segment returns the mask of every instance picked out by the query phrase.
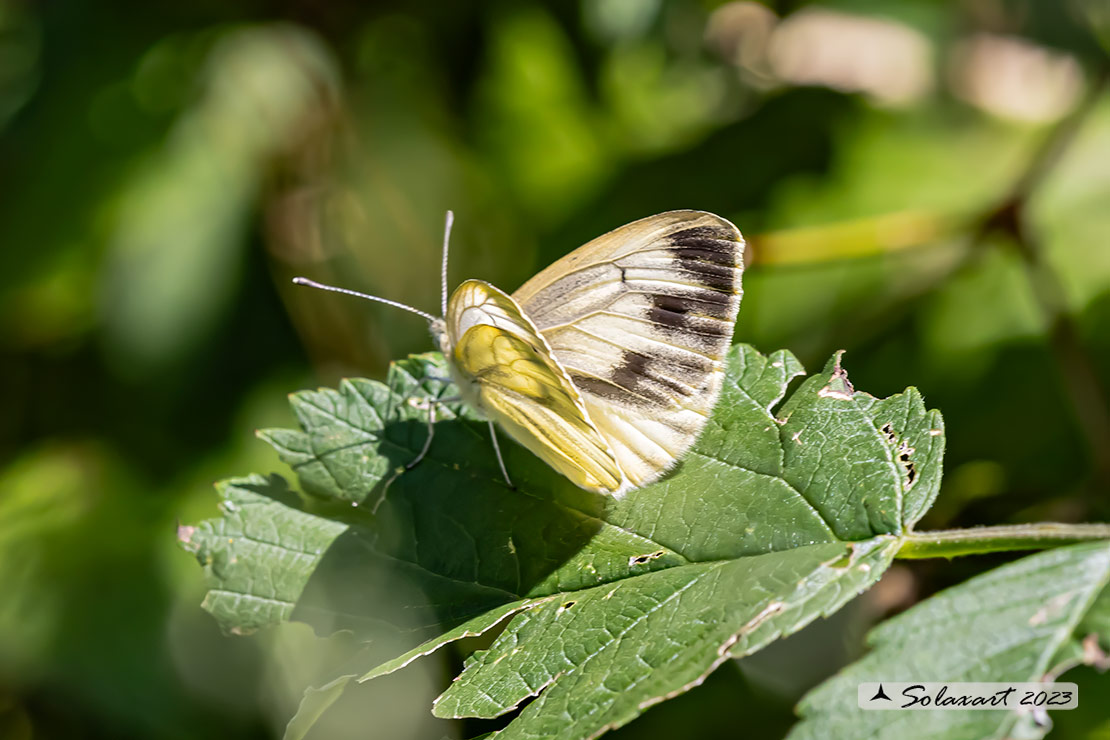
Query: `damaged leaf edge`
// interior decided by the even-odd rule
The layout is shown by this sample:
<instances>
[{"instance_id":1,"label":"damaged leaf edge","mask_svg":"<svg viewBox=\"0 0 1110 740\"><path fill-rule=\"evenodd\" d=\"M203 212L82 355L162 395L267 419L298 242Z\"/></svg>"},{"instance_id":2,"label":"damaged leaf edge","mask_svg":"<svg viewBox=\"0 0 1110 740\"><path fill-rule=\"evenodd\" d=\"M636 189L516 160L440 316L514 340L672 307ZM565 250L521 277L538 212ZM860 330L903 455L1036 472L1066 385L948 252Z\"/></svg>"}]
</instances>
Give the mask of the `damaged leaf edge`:
<instances>
[{"instance_id":1,"label":"damaged leaf edge","mask_svg":"<svg viewBox=\"0 0 1110 740\"><path fill-rule=\"evenodd\" d=\"M359 684L383 676L388 675L407 666L418 659L433 654L444 646L463 639L480 636L491 630L520 613L557 598L561 598L561 593L553 595L511 603L485 613L444 634L431 639L414 649L398 657L384 663L367 672L357 679Z\"/></svg>"}]
</instances>

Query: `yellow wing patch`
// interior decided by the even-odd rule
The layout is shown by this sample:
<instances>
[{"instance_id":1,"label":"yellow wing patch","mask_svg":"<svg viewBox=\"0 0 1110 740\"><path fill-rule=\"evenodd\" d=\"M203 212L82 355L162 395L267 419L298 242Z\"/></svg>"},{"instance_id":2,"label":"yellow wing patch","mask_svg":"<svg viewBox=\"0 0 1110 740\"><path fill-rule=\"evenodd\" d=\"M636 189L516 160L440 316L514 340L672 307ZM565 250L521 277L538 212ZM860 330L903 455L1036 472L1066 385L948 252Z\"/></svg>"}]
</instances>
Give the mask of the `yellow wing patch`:
<instances>
[{"instance_id":1,"label":"yellow wing patch","mask_svg":"<svg viewBox=\"0 0 1110 740\"><path fill-rule=\"evenodd\" d=\"M483 281L468 280L452 295L446 318L446 336L453 372L465 398L501 426L507 434L577 485L596 492L615 493L623 487L625 480L604 437L590 420L578 392L535 327L509 296Z\"/></svg>"}]
</instances>

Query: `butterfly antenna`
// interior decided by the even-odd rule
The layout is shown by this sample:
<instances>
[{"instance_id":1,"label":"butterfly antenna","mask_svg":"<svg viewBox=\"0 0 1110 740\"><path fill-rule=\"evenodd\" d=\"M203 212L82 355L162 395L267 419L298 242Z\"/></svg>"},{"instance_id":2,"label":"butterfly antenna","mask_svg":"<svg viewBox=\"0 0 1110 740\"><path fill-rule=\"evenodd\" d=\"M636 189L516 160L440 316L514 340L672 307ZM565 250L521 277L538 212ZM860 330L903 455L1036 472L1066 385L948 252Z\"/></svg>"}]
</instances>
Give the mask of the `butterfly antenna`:
<instances>
[{"instance_id":1,"label":"butterfly antenna","mask_svg":"<svg viewBox=\"0 0 1110 740\"><path fill-rule=\"evenodd\" d=\"M454 216L452 211L448 210L446 214L444 238L442 254L441 279L441 315L446 317L447 313L448 295L448 264L449 242Z\"/></svg>"},{"instance_id":2,"label":"butterfly antenna","mask_svg":"<svg viewBox=\"0 0 1110 740\"><path fill-rule=\"evenodd\" d=\"M352 290L319 283L303 277L295 277L292 282L296 284L348 295L393 306L419 315L430 321L436 321L438 318L428 313L402 303Z\"/></svg>"}]
</instances>

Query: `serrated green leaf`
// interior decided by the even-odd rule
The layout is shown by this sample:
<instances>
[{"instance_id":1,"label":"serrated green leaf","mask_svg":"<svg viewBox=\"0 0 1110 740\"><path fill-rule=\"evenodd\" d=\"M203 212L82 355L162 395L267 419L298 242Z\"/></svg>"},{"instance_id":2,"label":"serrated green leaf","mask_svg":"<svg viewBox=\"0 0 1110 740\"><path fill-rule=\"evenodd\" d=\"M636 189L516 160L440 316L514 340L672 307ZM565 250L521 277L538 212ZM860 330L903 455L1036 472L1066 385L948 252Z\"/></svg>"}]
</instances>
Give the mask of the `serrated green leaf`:
<instances>
[{"instance_id":1,"label":"serrated green leaf","mask_svg":"<svg viewBox=\"0 0 1110 740\"><path fill-rule=\"evenodd\" d=\"M863 392L848 392L847 377L839 367L839 355L819 374L807 379L775 416L772 409L784 396L788 382L802 371L790 353L778 352L766 357L744 345L733 350L725 390L707 430L675 474L614 504L606 515L609 521L645 534L696 562L783 550L807 544L863 539L879 534L899 534L921 515L939 490L943 429L939 411L926 412L920 395L913 389L881 401ZM907 463L915 468L915 482L908 483ZM908 491L913 491L912 506L903 506Z\"/></svg>"},{"instance_id":2,"label":"serrated green leaf","mask_svg":"<svg viewBox=\"0 0 1110 740\"><path fill-rule=\"evenodd\" d=\"M345 525L314 572L291 617L308 621L320 631L349 629L370 640L372 623L385 620L375 591L360 588L384 567L419 594L389 593L387 601L404 603L409 627L441 622L449 628L409 653L363 674L365 679L387 673L460 638L509 623L488 651L472 657L465 671L437 703L436 712L446 716L497 716L539 694L504 732L512 736L590 737L626 723L652 704L696 685L722 660L747 653L837 608L882 575L903 534L930 504L939 484L943 436L939 414L927 411L914 390L881 400L853 390L836 355L823 372L806 380L775 413L802 366L786 351L766 357L743 345L731 352L725 389L712 421L691 453L662 481L615 500L579 490L518 445L502 446L516 490L505 487L484 426L459 405L440 404L429 453L416 467L406 468L428 441L427 399L452 396L441 356L431 353L394 364L385 384L359 380L291 397L302 431L269 430L261 434L295 470L310 499L300 513ZM311 718L321 704L312 693L298 717Z\"/></svg>"},{"instance_id":3,"label":"serrated green leaf","mask_svg":"<svg viewBox=\"0 0 1110 740\"><path fill-rule=\"evenodd\" d=\"M306 584L330 545L345 531L346 525L299 511L294 504L296 497L279 476L253 476L225 481L217 485L221 498L222 518L206 521L195 527L179 527L178 536L183 548L195 554L205 571L209 589L203 604L226 630L248 632L289 619Z\"/></svg>"},{"instance_id":4,"label":"serrated green leaf","mask_svg":"<svg viewBox=\"0 0 1110 740\"><path fill-rule=\"evenodd\" d=\"M465 638L481 636L503 623L507 619L521 612L552 600L556 596L550 596L537 599L526 599L502 605L464 623L430 640L405 654L378 666L360 677L360 683L395 672L417 659L428 655L451 643Z\"/></svg>"},{"instance_id":5,"label":"serrated green leaf","mask_svg":"<svg viewBox=\"0 0 1110 740\"><path fill-rule=\"evenodd\" d=\"M1042 737L1049 727L1033 725L1028 715L988 710L888 712L857 709L857 685L862 682L941 681L956 682L989 681L1027 682L1040 680L1055 667L1062 648L1077 635L1077 629L1110 583L1110 543L1094 542L1043 552L993 570L947 590L879 626L870 634L871 653L810 693L799 706L804 719L789 736L791 740L836 737L973 740L1011 736L1019 722L1021 737Z\"/></svg>"},{"instance_id":6,"label":"serrated green leaf","mask_svg":"<svg viewBox=\"0 0 1110 740\"><path fill-rule=\"evenodd\" d=\"M304 511L301 501L280 476L253 476L218 483L224 517L178 528L178 536L183 548L193 553L205 570L209 589L202 604L228 632L247 633L291 619L309 623L324 635L347 629L368 640L412 631L417 640L420 629L437 624L442 615L452 618L453 607L484 610L510 599L512 595L469 582L457 582L390 557L374 549L375 535L366 525ZM424 593L434 593L440 602L431 605Z\"/></svg>"},{"instance_id":7,"label":"serrated green leaf","mask_svg":"<svg viewBox=\"0 0 1110 740\"><path fill-rule=\"evenodd\" d=\"M745 655L835 609L873 583L885 569L896 550L895 537L878 537L849 546L831 543L723 561L691 564L577 592L521 613L489 649L472 656L458 680L436 701L435 714L441 717L497 717L531 697L538 695L498 737L510 738L589 737L626 724L650 706L696 686L724 660Z\"/></svg>"},{"instance_id":8,"label":"serrated green leaf","mask_svg":"<svg viewBox=\"0 0 1110 740\"><path fill-rule=\"evenodd\" d=\"M432 447L422 463L409 471L404 468L422 450L427 432L427 410L410 401L454 394L437 378L448 374L438 353L394 363L386 385L365 380L343 381L339 390L294 394L292 403L305 432L261 433L295 469L306 490L319 499L371 511L378 523L372 547L446 582L465 583L500 591L505 601L594 585L618 578L687 562L682 556L637 533L604 521L603 498L574 488L524 449L506 445L505 454L518 489L508 489L502 480L484 425L463 421L474 416L454 403L440 409ZM480 612L459 613L464 618Z\"/></svg>"}]
</instances>

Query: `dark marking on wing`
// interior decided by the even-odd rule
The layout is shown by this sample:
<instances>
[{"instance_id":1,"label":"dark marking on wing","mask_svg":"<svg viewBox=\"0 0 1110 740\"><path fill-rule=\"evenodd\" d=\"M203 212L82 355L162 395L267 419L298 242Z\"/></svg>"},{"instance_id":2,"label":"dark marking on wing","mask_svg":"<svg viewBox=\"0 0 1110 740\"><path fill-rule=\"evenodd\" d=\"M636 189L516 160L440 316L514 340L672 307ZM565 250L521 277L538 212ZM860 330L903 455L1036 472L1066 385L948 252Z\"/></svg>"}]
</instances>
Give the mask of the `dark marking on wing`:
<instances>
[{"instance_id":1,"label":"dark marking on wing","mask_svg":"<svg viewBox=\"0 0 1110 740\"><path fill-rule=\"evenodd\" d=\"M651 304L648 317L654 322L673 327L684 327L690 325L692 317L706 317L731 323L733 311L728 300L721 302L685 296L678 296L659 293L653 293L649 296Z\"/></svg>"},{"instance_id":2,"label":"dark marking on wing","mask_svg":"<svg viewBox=\"0 0 1110 740\"><path fill-rule=\"evenodd\" d=\"M675 246L667 250L685 260L692 261L696 260L727 268L737 267L735 258L731 252L717 250L707 247ZM715 245L720 242L710 242Z\"/></svg>"},{"instance_id":3,"label":"dark marking on wing","mask_svg":"<svg viewBox=\"0 0 1110 740\"><path fill-rule=\"evenodd\" d=\"M669 250L674 258L674 268L691 279L703 288L729 294L736 293L739 282L739 269L715 264L697 259L693 259L677 254L675 250Z\"/></svg>"},{"instance_id":4,"label":"dark marking on wing","mask_svg":"<svg viewBox=\"0 0 1110 740\"><path fill-rule=\"evenodd\" d=\"M679 314L656 308L651 308L646 317L661 336L665 337L672 343L679 344L686 349L707 351L707 341L711 347L717 344L718 340L731 338L734 329L730 322L685 314Z\"/></svg>"},{"instance_id":5,"label":"dark marking on wing","mask_svg":"<svg viewBox=\"0 0 1110 740\"><path fill-rule=\"evenodd\" d=\"M587 375L581 374L568 370L568 374L573 384L582 392L622 405L640 407L650 406L660 401L656 398L650 398L635 394L611 381Z\"/></svg>"},{"instance_id":6,"label":"dark marking on wing","mask_svg":"<svg viewBox=\"0 0 1110 740\"><path fill-rule=\"evenodd\" d=\"M667 237L674 243L680 243L688 240L706 238L721 239L723 234L728 237L728 232L713 226L700 226L685 229L675 232Z\"/></svg>"},{"instance_id":7,"label":"dark marking on wing","mask_svg":"<svg viewBox=\"0 0 1110 740\"><path fill-rule=\"evenodd\" d=\"M676 232L668 237L668 241L674 253L682 255L685 259L700 260L726 267L740 267L740 245L734 234L724 229L708 226L690 228Z\"/></svg>"},{"instance_id":8,"label":"dark marking on wing","mask_svg":"<svg viewBox=\"0 0 1110 740\"><path fill-rule=\"evenodd\" d=\"M613 371L612 378L614 383L633 392L645 395L655 394L669 401L666 396L660 394L652 386L661 386L678 395L685 397L691 395L692 389L681 383L658 373L655 369L666 364L664 360L652 358L632 350L624 350L620 363Z\"/></svg>"},{"instance_id":9,"label":"dark marking on wing","mask_svg":"<svg viewBox=\"0 0 1110 740\"><path fill-rule=\"evenodd\" d=\"M708 290L698 292L697 297L684 295L683 300L692 300L704 303L711 303L722 307L727 316L731 316L733 311L734 297L735 293L731 292L726 293Z\"/></svg>"},{"instance_id":10,"label":"dark marking on wing","mask_svg":"<svg viewBox=\"0 0 1110 740\"><path fill-rule=\"evenodd\" d=\"M702 376L712 372L716 369L718 360L685 348L675 348L670 351L660 351L654 357L659 367L672 368L676 369L681 376L690 373ZM595 362L604 365L610 364L611 356L604 354L600 355L581 347L575 348L574 352L581 352ZM593 335L622 352L631 351L622 345L610 339ZM563 363L568 370L573 370L577 364L573 361L567 361Z\"/></svg>"},{"instance_id":11,"label":"dark marking on wing","mask_svg":"<svg viewBox=\"0 0 1110 740\"><path fill-rule=\"evenodd\" d=\"M614 384L630 391L638 392L638 386L643 385L643 378L645 370L651 363L651 359L642 354L626 350L622 354L621 361L613 368L611 378Z\"/></svg>"},{"instance_id":12,"label":"dark marking on wing","mask_svg":"<svg viewBox=\"0 0 1110 740\"><path fill-rule=\"evenodd\" d=\"M680 301L668 301L669 296L651 295L651 307L648 313L649 320L657 324L676 329L684 328L690 321L688 314L689 308Z\"/></svg>"},{"instance_id":13,"label":"dark marking on wing","mask_svg":"<svg viewBox=\"0 0 1110 740\"><path fill-rule=\"evenodd\" d=\"M676 268L690 274L699 284L716 291L738 292L740 277L740 245L733 234L723 229L703 225L676 232L668 237L668 251L674 259Z\"/></svg>"},{"instance_id":14,"label":"dark marking on wing","mask_svg":"<svg viewBox=\"0 0 1110 740\"><path fill-rule=\"evenodd\" d=\"M603 379L569 371L572 382L583 391L616 403L639 406L655 404L669 407L676 404L676 397L690 397L695 390L684 384L655 372L654 368L667 363L627 349L607 379Z\"/></svg>"}]
</instances>

